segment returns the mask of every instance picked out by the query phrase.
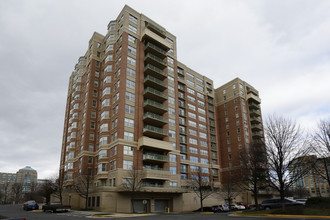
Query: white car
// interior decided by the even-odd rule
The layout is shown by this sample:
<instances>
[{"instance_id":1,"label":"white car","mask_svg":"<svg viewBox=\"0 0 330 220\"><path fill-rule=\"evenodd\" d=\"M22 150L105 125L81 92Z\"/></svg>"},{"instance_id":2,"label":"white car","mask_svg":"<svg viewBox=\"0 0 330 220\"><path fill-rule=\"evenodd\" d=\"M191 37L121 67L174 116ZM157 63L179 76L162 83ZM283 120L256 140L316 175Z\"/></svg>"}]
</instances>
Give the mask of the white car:
<instances>
[{"instance_id":1,"label":"white car","mask_svg":"<svg viewBox=\"0 0 330 220\"><path fill-rule=\"evenodd\" d=\"M245 210L245 206L241 205L233 204L231 206L230 204L230 209L233 210Z\"/></svg>"}]
</instances>

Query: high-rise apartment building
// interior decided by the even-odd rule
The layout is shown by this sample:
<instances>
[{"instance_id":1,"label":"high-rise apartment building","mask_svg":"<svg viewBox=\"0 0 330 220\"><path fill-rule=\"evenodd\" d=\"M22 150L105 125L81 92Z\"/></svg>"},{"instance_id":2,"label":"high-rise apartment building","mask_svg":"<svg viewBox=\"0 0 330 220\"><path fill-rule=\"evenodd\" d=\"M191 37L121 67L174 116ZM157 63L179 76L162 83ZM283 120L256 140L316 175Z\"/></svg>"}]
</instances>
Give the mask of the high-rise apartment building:
<instances>
[{"instance_id":1,"label":"high-rise apartment building","mask_svg":"<svg viewBox=\"0 0 330 220\"><path fill-rule=\"evenodd\" d=\"M216 99L212 80L194 71L177 60L176 37L152 20L125 5L116 20L110 21L106 36L94 32L90 40L88 49L84 56L80 57L71 76L68 91L61 159L60 173L64 178L66 190L63 201L75 207L84 207L84 202L72 189L78 176L85 175L91 177L91 187L87 205L96 209L121 212L131 212L131 195L121 187L133 179L132 170L137 171L142 181L142 187L134 196L135 211L157 212L166 210L175 211L191 210L199 206L199 199L190 190L190 180L196 177L197 172L203 176L203 180L211 183L215 187L220 187L220 165L225 163L220 160L221 155L222 132L220 107L226 103ZM259 107L260 100L252 87L243 82L244 96L239 93L241 84L237 83L237 97L240 104L244 97L247 111L251 96L255 97L257 104L250 104ZM246 112L247 117L253 114L260 117L260 111L251 107L251 111ZM241 119L241 133L245 134L244 120ZM209 204L217 204L219 200L210 198ZM248 137L254 137L249 124ZM240 109L242 118L246 115ZM228 94L228 100L232 98ZM245 119L250 123L250 119Z\"/></svg>"}]
</instances>

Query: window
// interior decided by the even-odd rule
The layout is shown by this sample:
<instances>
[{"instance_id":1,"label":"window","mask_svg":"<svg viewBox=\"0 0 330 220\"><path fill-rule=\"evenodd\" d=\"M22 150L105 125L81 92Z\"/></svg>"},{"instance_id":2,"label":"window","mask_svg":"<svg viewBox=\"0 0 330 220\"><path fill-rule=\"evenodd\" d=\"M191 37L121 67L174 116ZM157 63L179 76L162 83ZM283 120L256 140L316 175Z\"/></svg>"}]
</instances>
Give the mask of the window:
<instances>
[{"instance_id":1,"label":"window","mask_svg":"<svg viewBox=\"0 0 330 220\"><path fill-rule=\"evenodd\" d=\"M201 172L204 173L209 173L209 168L203 167L201 167Z\"/></svg>"},{"instance_id":2,"label":"window","mask_svg":"<svg viewBox=\"0 0 330 220\"><path fill-rule=\"evenodd\" d=\"M124 139L126 140L133 141L134 139L134 133L130 132L126 132L125 130L124 135Z\"/></svg>"},{"instance_id":3,"label":"window","mask_svg":"<svg viewBox=\"0 0 330 220\"><path fill-rule=\"evenodd\" d=\"M194 156L190 156L190 161L193 162L198 162L198 157Z\"/></svg>"},{"instance_id":4,"label":"window","mask_svg":"<svg viewBox=\"0 0 330 220\"><path fill-rule=\"evenodd\" d=\"M206 150L202 150L201 148L200 153L201 155L208 156L208 151Z\"/></svg>"},{"instance_id":5,"label":"window","mask_svg":"<svg viewBox=\"0 0 330 220\"><path fill-rule=\"evenodd\" d=\"M99 159L106 158L107 156L107 150L100 150L98 156Z\"/></svg>"},{"instance_id":6,"label":"window","mask_svg":"<svg viewBox=\"0 0 330 220\"><path fill-rule=\"evenodd\" d=\"M202 94L198 92L197 93L197 97L202 98L200 99L205 99L205 96Z\"/></svg>"},{"instance_id":7,"label":"window","mask_svg":"<svg viewBox=\"0 0 330 220\"><path fill-rule=\"evenodd\" d=\"M93 141L95 136L95 134L94 133L90 133L89 137L90 138L88 139Z\"/></svg>"},{"instance_id":8,"label":"window","mask_svg":"<svg viewBox=\"0 0 330 220\"><path fill-rule=\"evenodd\" d=\"M110 106L110 99L104 99L102 102L102 108L106 106Z\"/></svg>"},{"instance_id":9,"label":"window","mask_svg":"<svg viewBox=\"0 0 330 220\"><path fill-rule=\"evenodd\" d=\"M173 130L169 130L169 137L174 138L176 138L176 132Z\"/></svg>"},{"instance_id":10,"label":"window","mask_svg":"<svg viewBox=\"0 0 330 220\"><path fill-rule=\"evenodd\" d=\"M191 80L186 80L186 83L191 86L194 87L195 86L194 82L190 81Z\"/></svg>"},{"instance_id":11,"label":"window","mask_svg":"<svg viewBox=\"0 0 330 220\"><path fill-rule=\"evenodd\" d=\"M110 87L106 87L103 89L102 96L109 94L110 94Z\"/></svg>"},{"instance_id":12,"label":"window","mask_svg":"<svg viewBox=\"0 0 330 220\"><path fill-rule=\"evenodd\" d=\"M201 158L201 163L206 164L210 163L209 162L209 160L205 158Z\"/></svg>"},{"instance_id":13,"label":"window","mask_svg":"<svg viewBox=\"0 0 330 220\"><path fill-rule=\"evenodd\" d=\"M131 105L125 104L125 112L130 114L134 114L135 111L135 107Z\"/></svg>"},{"instance_id":14,"label":"window","mask_svg":"<svg viewBox=\"0 0 330 220\"><path fill-rule=\"evenodd\" d=\"M110 34L108 38L107 39L107 43L112 40L114 40L114 34Z\"/></svg>"},{"instance_id":15,"label":"window","mask_svg":"<svg viewBox=\"0 0 330 220\"><path fill-rule=\"evenodd\" d=\"M204 122L206 122L206 118L202 116L198 116L199 120L199 121Z\"/></svg>"},{"instance_id":16,"label":"window","mask_svg":"<svg viewBox=\"0 0 330 220\"><path fill-rule=\"evenodd\" d=\"M168 102L169 104L173 104L174 106L175 102L175 99L173 98L174 97L168 96Z\"/></svg>"},{"instance_id":17,"label":"window","mask_svg":"<svg viewBox=\"0 0 330 220\"><path fill-rule=\"evenodd\" d=\"M106 136L102 136L99 141L99 144L102 145L107 144L108 137Z\"/></svg>"},{"instance_id":18,"label":"window","mask_svg":"<svg viewBox=\"0 0 330 220\"><path fill-rule=\"evenodd\" d=\"M134 128L134 120L129 118L125 118L124 121L124 126Z\"/></svg>"},{"instance_id":19,"label":"window","mask_svg":"<svg viewBox=\"0 0 330 220\"><path fill-rule=\"evenodd\" d=\"M137 28L131 25L128 26L129 31L130 31L136 34L137 32Z\"/></svg>"},{"instance_id":20,"label":"window","mask_svg":"<svg viewBox=\"0 0 330 220\"><path fill-rule=\"evenodd\" d=\"M169 161L172 162L176 162L176 155L172 154L169 154Z\"/></svg>"},{"instance_id":21,"label":"window","mask_svg":"<svg viewBox=\"0 0 330 220\"><path fill-rule=\"evenodd\" d=\"M188 108L194 111L196 111L196 107L193 105L188 103Z\"/></svg>"},{"instance_id":22,"label":"window","mask_svg":"<svg viewBox=\"0 0 330 220\"><path fill-rule=\"evenodd\" d=\"M100 132L108 131L108 123L104 124L103 123L100 127Z\"/></svg>"},{"instance_id":23,"label":"window","mask_svg":"<svg viewBox=\"0 0 330 220\"><path fill-rule=\"evenodd\" d=\"M188 112L188 117L195 119L196 119L196 114L191 112Z\"/></svg>"},{"instance_id":24,"label":"window","mask_svg":"<svg viewBox=\"0 0 330 220\"><path fill-rule=\"evenodd\" d=\"M203 106L201 107L205 107L205 102L198 100L198 105Z\"/></svg>"},{"instance_id":25,"label":"window","mask_svg":"<svg viewBox=\"0 0 330 220\"><path fill-rule=\"evenodd\" d=\"M98 172L101 172L106 171L106 163L102 163L98 164Z\"/></svg>"},{"instance_id":26,"label":"window","mask_svg":"<svg viewBox=\"0 0 330 220\"><path fill-rule=\"evenodd\" d=\"M204 109L200 108L198 108L198 112L205 115L206 113Z\"/></svg>"},{"instance_id":27,"label":"window","mask_svg":"<svg viewBox=\"0 0 330 220\"><path fill-rule=\"evenodd\" d=\"M124 145L124 155L129 155L133 156L133 147Z\"/></svg>"},{"instance_id":28,"label":"window","mask_svg":"<svg viewBox=\"0 0 330 220\"><path fill-rule=\"evenodd\" d=\"M135 66L136 66L136 60L133 58L128 56L127 59L127 63L132 65Z\"/></svg>"},{"instance_id":29,"label":"window","mask_svg":"<svg viewBox=\"0 0 330 220\"><path fill-rule=\"evenodd\" d=\"M109 44L106 48L105 53L109 52L107 51L112 51L114 47L114 45L113 44Z\"/></svg>"},{"instance_id":30,"label":"window","mask_svg":"<svg viewBox=\"0 0 330 220\"><path fill-rule=\"evenodd\" d=\"M175 127L176 125L175 120L171 118L169 118L169 126L171 126Z\"/></svg>"},{"instance_id":31,"label":"window","mask_svg":"<svg viewBox=\"0 0 330 220\"><path fill-rule=\"evenodd\" d=\"M91 118L96 118L96 111L91 111Z\"/></svg>"},{"instance_id":32,"label":"window","mask_svg":"<svg viewBox=\"0 0 330 220\"><path fill-rule=\"evenodd\" d=\"M193 89L187 88L188 93L195 95L195 91Z\"/></svg>"},{"instance_id":33,"label":"window","mask_svg":"<svg viewBox=\"0 0 330 220\"><path fill-rule=\"evenodd\" d=\"M128 35L128 41L135 44L136 42L136 38L130 35Z\"/></svg>"},{"instance_id":34,"label":"window","mask_svg":"<svg viewBox=\"0 0 330 220\"><path fill-rule=\"evenodd\" d=\"M127 75L133 77L134 79L136 75L136 71L135 70L128 67L127 68Z\"/></svg>"},{"instance_id":35,"label":"window","mask_svg":"<svg viewBox=\"0 0 330 220\"><path fill-rule=\"evenodd\" d=\"M101 120L106 119L110 118L109 117L109 111L105 111L101 113Z\"/></svg>"},{"instance_id":36,"label":"window","mask_svg":"<svg viewBox=\"0 0 330 220\"><path fill-rule=\"evenodd\" d=\"M137 24L137 18L130 14L129 15L129 21L134 22L132 23Z\"/></svg>"},{"instance_id":37,"label":"window","mask_svg":"<svg viewBox=\"0 0 330 220\"><path fill-rule=\"evenodd\" d=\"M126 81L126 87L128 88L135 89L135 82L128 79Z\"/></svg>"},{"instance_id":38,"label":"window","mask_svg":"<svg viewBox=\"0 0 330 220\"><path fill-rule=\"evenodd\" d=\"M168 107L169 115L175 115L175 109L171 107Z\"/></svg>"},{"instance_id":39,"label":"window","mask_svg":"<svg viewBox=\"0 0 330 220\"><path fill-rule=\"evenodd\" d=\"M113 55L112 54L108 54L105 60L105 63L109 61L112 61L113 59Z\"/></svg>"},{"instance_id":40,"label":"window","mask_svg":"<svg viewBox=\"0 0 330 220\"><path fill-rule=\"evenodd\" d=\"M173 87L169 85L168 86L168 93L170 93L174 94L175 92L174 87Z\"/></svg>"},{"instance_id":41,"label":"window","mask_svg":"<svg viewBox=\"0 0 330 220\"><path fill-rule=\"evenodd\" d=\"M169 63L173 65L174 63L174 59L170 57L167 57L168 64Z\"/></svg>"},{"instance_id":42,"label":"window","mask_svg":"<svg viewBox=\"0 0 330 220\"><path fill-rule=\"evenodd\" d=\"M127 91L126 92L126 99L130 101L135 101L135 94L131 93Z\"/></svg>"},{"instance_id":43,"label":"window","mask_svg":"<svg viewBox=\"0 0 330 220\"><path fill-rule=\"evenodd\" d=\"M200 144L200 146L204 147L208 147L207 142L208 141L202 141L201 139Z\"/></svg>"},{"instance_id":44,"label":"window","mask_svg":"<svg viewBox=\"0 0 330 220\"><path fill-rule=\"evenodd\" d=\"M194 154L198 154L198 149L194 147L189 147L189 149L190 153Z\"/></svg>"},{"instance_id":45,"label":"window","mask_svg":"<svg viewBox=\"0 0 330 220\"><path fill-rule=\"evenodd\" d=\"M133 168L133 161L123 160L123 169L128 170L132 170Z\"/></svg>"},{"instance_id":46,"label":"window","mask_svg":"<svg viewBox=\"0 0 330 220\"><path fill-rule=\"evenodd\" d=\"M174 69L172 67L168 66L168 73L173 75L174 73Z\"/></svg>"},{"instance_id":47,"label":"window","mask_svg":"<svg viewBox=\"0 0 330 220\"><path fill-rule=\"evenodd\" d=\"M170 76L168 76L168 83L174 84L174 78Z\"/></svg>"},{"instance_id":48,"label":"window","mask_svg":"<svg viewBox=\"0 0 330 220\"><path fill-rule=\"evenodd\" d=\"M132 47L133 46L128 45L128 53L134 54L135 56L136 52L136 48Z\"/></svg>"},{"instance_id":49,"label":"window","mask_svg":"<svg viewBox=\"0 0 330 220\"><path fill-rule=\"evenodd\" d=\"M189 134L195 136L197 136L197 131L192 129L189 129Z\"/></svg>"},{"instance_id":50,"label":"window","mask_svg":"<svg viewBox=\"0 0 330 220\"><path fill-rule=\"evenodd\" d=\"M192 127L196 127L197 123L196 125L196 122L189 120L188 121L188 125Z\"/></svg>"},{"instance_id":51,"label":"window","mask_svg":"<svg viewBox=\"0 0 330 220\"><path fill-rule=\"evenodd\" d=\"M197 139L191 138L189 138L189 143L192 144L197 145Z\"/></svg>"},{"instance_id":52,"label":"window","mask_svg":"<svg viewBox=\"0 0 330 220\"><path fill-rule=\"evenodd\" d=\"M173 166L170 166L170 173L173 175L177 174L177 168Z\"/></svg>"},{"instance_id":53,"label":"window","mask_svg":"<svg viewBox=\"0 0 330 220\"><path fill-rule=\"evenodd\" d=\"M193 172L199 172L199 166L195 166L191 165L190 167L190 171Z\"/></svg>"},{"instance_id":54,"label":"window","mask_svg":"<svg viewBox=\"0 0 330 220\"><path fill-rule=\"evenodd\" d=\"M104 85L106 83L111 83L111 76L106 76L103 81Z\"/></svg>"},{"instance_id":55,"label":"window","mask_svg":"<svg viewBox=\"0 0 330 220\"><path fill-rule=\"evenodd\" d=\"M196 88L200 91L204 91L204 88L202 86L198 85L196 85Z\"/></svg>"},{"instance_id":56,"label":"window","mask_svg":"<svg viewBox=\"0 0 330 220\"><path fill-rule=\"evenodd\" d=\"M199 129L202 130L206 131L206 126L202 124L199 124Z\"/></svg>"},{"instance_id":57,"label":"window","mask_svg":"<svg viewBox=\"0 0 330 220\"><path fill-rule=\"evenodd\" d=\"M200 139L201 138L207 139L205 138L207 138L207 134L202 132L199 132Z\"/></svg>"},{"instance_id":58,"label":"window","mask_svg":"<svg viewBox=\"0 0 330 220\"><path fill-rule=\"evenodd\" d=\"M204 81L201 79L197 77L196 78L196 82L200 84L204 84Z\"/></svg>"}]
</instances>

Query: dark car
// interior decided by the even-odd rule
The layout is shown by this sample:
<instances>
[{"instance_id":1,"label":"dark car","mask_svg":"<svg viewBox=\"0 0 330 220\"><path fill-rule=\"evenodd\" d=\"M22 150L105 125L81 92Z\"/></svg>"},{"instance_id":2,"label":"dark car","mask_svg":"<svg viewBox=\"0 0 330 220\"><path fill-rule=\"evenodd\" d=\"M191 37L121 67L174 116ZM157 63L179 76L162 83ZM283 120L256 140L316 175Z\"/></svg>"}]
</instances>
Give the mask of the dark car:
<instances>
[{"instance_id":1,"label":"dark car","mask_svg":"<svg viewBox=\"0 0 330 220\"><path fill-rule=\"evenodd\" d=\"M39 205L33 200L32 200L25 202L23 205L23 210L27 211L31 210L35 210L39 209Z\"/></svg>"},{"instance_id":2,"label":"dark car","mask_svg":"<svg viewBox=\"0 0 330 220\"><path fill-rule=\"evenodd\" d=\"M262 208L267 209L282 208L281 199L269 199L267 200L262 201L261 206ZM303 203L298 201L286 198L285 199L285 206L289 206L304 205Z\"/></svg>"}]
</instances>

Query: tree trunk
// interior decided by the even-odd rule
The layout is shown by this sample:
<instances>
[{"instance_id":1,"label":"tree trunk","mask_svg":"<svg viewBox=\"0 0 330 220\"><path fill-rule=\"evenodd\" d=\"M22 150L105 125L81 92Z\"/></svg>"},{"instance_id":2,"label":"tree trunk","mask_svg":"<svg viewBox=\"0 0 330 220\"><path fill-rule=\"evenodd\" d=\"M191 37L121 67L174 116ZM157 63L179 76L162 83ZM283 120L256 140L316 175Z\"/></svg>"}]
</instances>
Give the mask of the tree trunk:
<instances>
[{"instance_id":1,"label":"tree trunk","mask_svg":"<svg viewBox=\"0 0 330 220\"><path fill-rule=\"evenodd\" d=\"M202 194L200 197L201 211L202 213L203 211L203 203Z\"/></svg>"},{"instance_id":2,"label":"tree trunk","mask_svg":"<svg viewBox=\"0 0 330 220\"><path fill-rule=\"evenodd\" d=\"M259 210L258 197L258 193L256 192L254 192L254 199L256 210Z\"/></svg>"}]
</instances>

